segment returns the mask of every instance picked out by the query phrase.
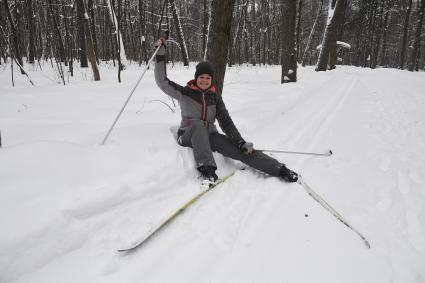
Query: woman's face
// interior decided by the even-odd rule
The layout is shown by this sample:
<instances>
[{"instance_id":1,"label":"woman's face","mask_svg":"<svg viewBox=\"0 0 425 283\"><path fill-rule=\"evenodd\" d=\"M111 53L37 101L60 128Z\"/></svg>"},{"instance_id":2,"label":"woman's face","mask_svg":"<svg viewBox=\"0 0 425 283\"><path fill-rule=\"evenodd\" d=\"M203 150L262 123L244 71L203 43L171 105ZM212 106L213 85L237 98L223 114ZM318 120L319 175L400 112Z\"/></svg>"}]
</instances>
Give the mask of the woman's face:
<instances>
[{"instance_id":1,"label":"woman's face","mask_svg":"<svg viewBox=\"0 0 425 283\"><path fill-rule=\"evenodd\" d=\"M206 74L202 74L197 77L196 83L199 88L203 90L207 90L211 85L212 81L212 77L210 75Z\"/></svg>"}]
</instances>

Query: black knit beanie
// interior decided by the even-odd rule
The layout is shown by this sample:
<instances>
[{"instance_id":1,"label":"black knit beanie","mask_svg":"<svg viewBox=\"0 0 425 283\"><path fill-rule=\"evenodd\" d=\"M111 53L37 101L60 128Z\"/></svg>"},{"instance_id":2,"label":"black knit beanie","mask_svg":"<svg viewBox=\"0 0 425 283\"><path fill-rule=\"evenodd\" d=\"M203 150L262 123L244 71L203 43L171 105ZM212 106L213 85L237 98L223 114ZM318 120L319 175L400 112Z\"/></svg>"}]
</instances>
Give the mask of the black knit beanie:
<instances>
[{"instance_id":1,"label":"black knit beanie","mask_svg":"<svg viewBox=\"0 0 425 283\"><path fill-rule=\"evenodd\" d=\"M203 74L207 74L213 77L214 72L213 67L209 62L205 61L202 62L200 62L196 67L195 77L195 81L198 77L199 76Z\"/></svg>"}]
</instances>

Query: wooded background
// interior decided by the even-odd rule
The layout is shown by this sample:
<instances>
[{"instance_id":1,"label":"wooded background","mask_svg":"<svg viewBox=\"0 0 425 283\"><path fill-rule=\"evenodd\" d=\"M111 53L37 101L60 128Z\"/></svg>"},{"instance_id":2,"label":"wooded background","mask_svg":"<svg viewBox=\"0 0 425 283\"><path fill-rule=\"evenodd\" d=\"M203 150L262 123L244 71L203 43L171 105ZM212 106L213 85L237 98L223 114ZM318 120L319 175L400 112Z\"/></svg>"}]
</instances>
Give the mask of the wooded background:
<instances>
[{"instance_id":1,"label":"wooded background","mask_svg":"<svg viewBox=\"0 0 425 283\"><path fill-rule=\"evenodd\" d=\"M379 66L417 71L425 68L425 34L422 29L423 23L425 0L221 0L61 0L0 0L0 64L11 64L12 59L24 69L26 64L37 64L46 59L63 72L73 73L75 63L85 68L90 64L94 72L94 79L100 79L97 66L102 61L110 61L121 71L131 62L145 64L154 52L153 43L166 30L170 30L169 61L176 62L200 61L204 59L215 61L222 57L229 66L246 63L256 65L274 64L282 66L282 82L295 81L297 64L317 66L315 70L330 70L338 64L375 68ZM220 48L220 40L227 40L224 48ZM229 35L221 30L229 28Z\"/></svg>"}]
</instances>

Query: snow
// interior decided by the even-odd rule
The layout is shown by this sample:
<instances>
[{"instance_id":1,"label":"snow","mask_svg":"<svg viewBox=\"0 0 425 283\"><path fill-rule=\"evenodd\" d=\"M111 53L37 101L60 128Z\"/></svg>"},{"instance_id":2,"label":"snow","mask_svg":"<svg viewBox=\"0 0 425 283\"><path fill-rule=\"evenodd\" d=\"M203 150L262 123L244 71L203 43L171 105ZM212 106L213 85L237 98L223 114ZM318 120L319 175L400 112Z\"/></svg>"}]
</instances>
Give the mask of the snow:
<instances>
[{"instance_id":1,"label":"snow","mask_svg":"<svg viewBox=\"0 0 425 283\"><path fill-rule=\"evenodd\" d=\"M43 73L32 70L28 71L36 86L32 87L24 76L15 73L16 88L11 86L9 67L0 71L0 128L3 146L0 150L0 282L306 282L425 282L425 155L424 97L425 74L389 69L366 69L343 66L329 72L316 72L311 68L298 68L298 83L280 85L280 67L232 67L227 70L223 96L232 117L246 140L254 142L257 148L323 152L332 148L334 154L330 157L272 154L301 174L308 184L369 240L372 248L366 249L360 238L318 204L297 184L288 184L253 170L239 171L226 182L207 194L139 250L129 255L118 254L116 250L133 243L200 190L191 150L177 145L170 130L181 120L179 111L172 112L164 103L173 107L173 103L155 85L152 70L148 71L104 147L99 145L138 78L143 67L129 64L122 76L123 84L117 83L116 70L104 65L100 68L102 82L89 81L90 71L77 69L75 77L65 86L54 83L55 76L46 63ZM195 62L189 69L180 65L168 70L169 77L182 85L192 78ZM218 175L223 176L241 165L217 154Z\"/></svg>"},{"instance_id":2,"label":"snow","mask_svg":"<svg viewBox=\"0 0 425 283\"><path fill-rule=\"evenodd\" d=\"M337 45L347 49L351 49L351 45L345 42L339 41L337 41Z\"/></svg>"},{"instance_id":3,"label":"snow","mask_svg":"<svg viewBox=\"0 0 425 283\"><path fill-rule=\"evenodd\" d=\"M337 46L341 46L343 48L347 49L351 49L351 45L347 43L341 41L337 41ZM316 50L321 50L322 46L322 44L319 44L316 48Z\"/></svg>"}]
</instances>

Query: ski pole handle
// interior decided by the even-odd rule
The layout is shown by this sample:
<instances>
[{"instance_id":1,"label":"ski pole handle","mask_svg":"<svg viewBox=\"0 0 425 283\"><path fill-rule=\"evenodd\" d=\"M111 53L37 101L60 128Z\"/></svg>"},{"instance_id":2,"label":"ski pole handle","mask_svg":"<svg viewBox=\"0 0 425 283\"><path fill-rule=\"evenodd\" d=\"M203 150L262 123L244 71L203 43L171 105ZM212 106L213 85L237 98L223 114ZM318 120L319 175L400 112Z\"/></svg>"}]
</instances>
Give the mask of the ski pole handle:
<instances>
[{"instance_id":1,"label":"ski pole handle","mask_svg":"<svg viewBox=\"0 0 425 283\"><path fill-rule=\"evenodd\" d=\"M160 47L165 44L169 37L169 32L170 31L166 30L163 35L159 38L155 45L156 48Z\"/></svg>"}]
</instances>

